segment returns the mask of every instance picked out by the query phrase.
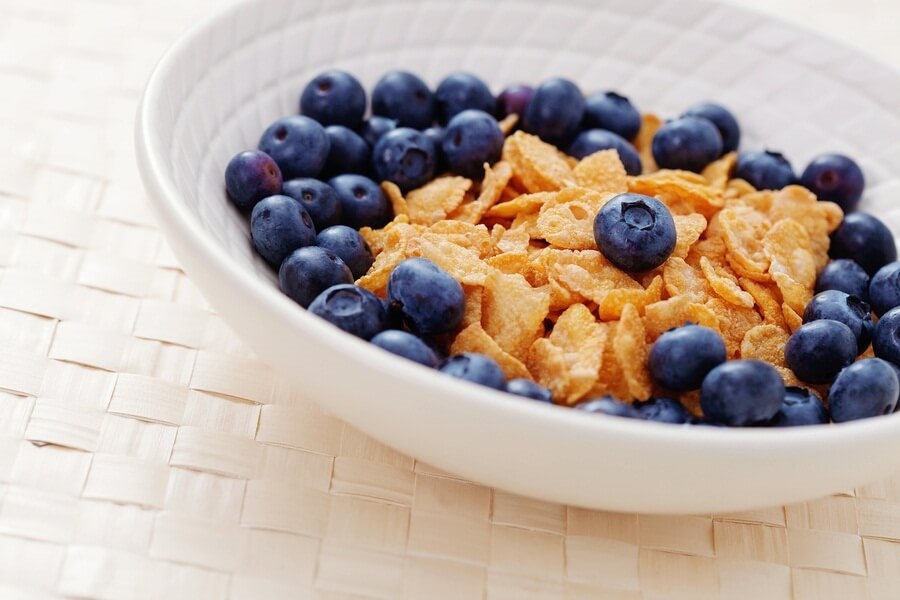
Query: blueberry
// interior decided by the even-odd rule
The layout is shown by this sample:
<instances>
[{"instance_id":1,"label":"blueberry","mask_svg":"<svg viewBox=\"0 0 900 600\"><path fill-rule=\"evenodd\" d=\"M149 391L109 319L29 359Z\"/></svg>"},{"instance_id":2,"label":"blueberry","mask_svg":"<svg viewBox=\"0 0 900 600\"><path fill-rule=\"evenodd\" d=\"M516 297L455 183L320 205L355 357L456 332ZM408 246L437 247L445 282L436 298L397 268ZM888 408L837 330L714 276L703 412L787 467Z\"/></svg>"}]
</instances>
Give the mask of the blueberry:
<instances>
[{"instance_id":1,"label":"blueberry","mask_svg":"<svg viewBox=\"0 0 900 600\"><path fill-rule=\"evenodd\" d=\"M548 403L552 403L552 394L551 390L527 378L513 378L506 382L505 391L520 396Z\"/></svg>"},{"instance_id":2,"label":"blueberry","mask_svg":"<svg viewBox=\"0 0 900 600\"><path fill-rule=\"evenodd\" d=\"M897 260L897 251L893 236L888 228L878 219L871 214L860 212L855 212L845 216L841 224L830 236L831 243L828 254L833 258L848 258L854 260L871 276L883 266L890 262Z\"/></svg>"},{"instance_id":3,"label":"blueberry","mask_svg":"<svg viewBox=\"0 0 900 600\"><path fill-rule=\"evenodd\" d=\"M324 129L318 122L308 117L295 115L279 119L267 128L260 139L258 148L272 157L278 165L285 179L301 177L317 177L323 169L329 153L329 139Z\"/></svg>"},{"instance_id":4,"label":"blueberry","mask_svg":"<svg viewBox=\"0 0 900 600\"><path fill-rule=\"evenodd\" d=\"M495 360L486 355L472 352L465 352L451 355L440 365L439 370L448 375L499 390L504 388L506 381L504 373Z\"/></svg>"},{"instance_id":5,"label":"blueberry","mask_svg":"<svg viewBox=\"0 0 900 600\"><path fill-rule=\"evenodd\" d=\"M434 94L435 106L437 119L441 124L445 124L456 115L465 110L474 109L493 114L495 106L495 99L488 86L479 78L473 74L465 72L454 72L444 78L437 87Z\"/></svg>"},{"instance_id":6,"label":"blueberry","mask_svg":"<svg viewBox=\"0 0 900 600\"><path fill-rule=\"evenodd\" d=\"M446 162L441 145L442 144L443 128L439 126L433 126L426 129L422 132L433 144L435 151L435 165L434 172L436 175L446 170Z\"/></svg>"},{"instance_id":7,"label":"blueberry","mask_svg":"<svg viewBox=\"0 0 900 600\"><path fill-rule=\"evenodd\" d=\"M282 193L295 199L306 209L312 219L316 229L319 231L341 222L341 203L335 190L325 182L310 178L297 178L285 181L282 187Z\"/></svg>"},{"instance_id":8,"label":"blueberry","mask_svg":"<svg viewBox=\"0 0 900 600\"><path fill-rule=\"evenodd\" d=\"M810 389L800 387L790 386L785 389L785 397L779 410L768 425L776 427L802 426L828 423L830 419L828 412L819 396Z\"/></svg>"},{"instance_id":9,"label":"blueberry","mask_svg":"<svg viewBox=\"0 0 900 600\"><path fill-rule=\"evenodd\" d=\"M585 99L584 113L581 128L586 129L603 129L617 134L626 140L634 139L641 127L642 122L641 115L628 98L611 91L594 93Z\"/></svg>"},{"instance_id":10,"label":"blueberry","mask_svg":"<svg viewBox=\"0 0 900 600\"><path fill-rule=\"evenodd\" d=\"M698 389L706 375L714 368L725 361L727 357L725 344L721 336L715 330L699 325L689 324L663 332L650 348L649 367L651 375L658 384L672 391L684 391Z\"/></svg>"},{"instance_id":11,"label":"blueberry","mask_svg":"<svg viewBox=\"0 0 900 600\"><path fill-rule=\"evenodd\" d=\"M331 179L327 182L335 191L341 205L342 223L355 229L366 226L379 229L392 220L392 206L378 184L365 176L356 174L342 174Z\"/></svg>"},{"instance_id":12,"label":"blueberry","mask_svg":"<svg viewBox=\"0 0 900 600\"><path fill-rule=\"evenodd\" d=\"M283 260L295 249L314 244L316 234L313 222L305 208L293 198L283 195L273 195L258 202L251 213L250 226L251 238L256 250L267 262L276 267L280 266Z\"/></svg>"},{"instance_id":13,"label":"blueberry","mask_svg":"<svg viewBox=\"0 0 900 600\"><path fill-rule=\"evenodd\" d=\"M370 147L374 147L377 142L383 135L397 127L397 121L388 117L373 115L366 120L359 130L360 135L367 143Z\"/></svg>"},{"instance_id":14,"label":"blueberry","mask_svg":"<svg viewBox=\"0 0 900 600\"><path fill-rule=\"evenodd\" d=\"M800 183L816 195L818 199L837 203L845 213L853 212L859 203L865 184L863 173L857 163L845 155L832 153L818 156L811 161L804 170L800 178Z\"/></svg>"},{"instance_id":15,"label":"blueberry","mask_svg":"<svg viewBox=\"0 0 900 600\"><path fill-rule=\"evenodd\" d=\"M880 268L873 276L869 285L869 297L872 308L877 315L882 315L900 305L900 262L893 261Z\"/></svg>"},{"instance_id":16,"label":"blueberry","mask_svg":"<svg viewBox=\"0 0 900 600\"><path fill-rule=\"evenodd\" d=\"M832 420L837 423L889 414L895 410L900 389L896 372L888 363L879 358L870 358L858 361L847 367L838 375L829 391L829 404Z\"/></svg>"},{"instance_id":17,"label":"blueberry","mask_svg":"<svg viewBox=\"0 0 900 600\"><path fill-rule=\"evenodd\" d=\"M759 190L778 190L795 183L796 177L789 161L780 153L768 150L754 150L739 153L737 159L734 170L733 177L745 180L755 188Z\"/></svg>"},{"instance_id":18,"label":"blueberry","mask_svg":"<svg viewBox=\"0 0 900 600\"><path fill-rule=\"evenodd\" d=\"M341 70L329 70L318 75L306 85L300 96L300 112L324 125L340 125L355 129L362 123L367 103L366 93L362 85L353 75Z\"/></svg>"},{"instance_id":19,"label":"blueberry","mask_svg":"<svg viewBox=\"0 0 900 600\"><path fill-rule=\"evenodd\" d=\"M663 264L673 251L676 243L676 232L673 218L666 206L655 198L633 193L623 193L605 203L594 219L593 228L594 237L599 249L607 259L620 269L629 272L637 272L649 270Z\"/></svg>"},{"instance_id":20,"label":"blueberry","mask_svg":"<svg viewBox=\"0 0 900 600\"><path fill-rule=\"evenodd\" d=\"M431 126L434 120L434 100L433 95L427 84L414 74L404 71L393 71L384 75L376 84L372 93L372 113L394 119L400 127L408 127L421 130Z\"/></svg>"},{"instance_id":21,"label":"blueberry","mask_svg":"<svg viewBox=\"0 0 900 600\"><path fill-rule=\"evenodd\" d=\"M785 386L782 378L776 369L767 363L752 359L730 360L713 369L704 380L701 387L700 404L706 418L731 426L745 426L768 421L779 411L785 396Z\"/></svg>"},{"instance_id":22,"label":"blueberry","mask_svg":"<svg viewBox=\"0 0 900 600\"><path fill-rule=\"evenodd\" d=\"M872 343L874 355L895 365L900 365L900 308L895 308L883 314L876 324L874 329Z\"/></svg>"},{"instance_id":23,"label":"blueberry","mask_svg":"<svg viewBox=\"0 0 900 600\"><path fill-rule=\"evenodd\" d=\"M872 337L873 324L869 305L858 297L850 295L838 290L826 290L815 295L806 306L803 316L803 323L824 319L829 319L841 322L849 327L857 342L857 354L863 353L868 347Z\"/></svg>"},{"instance_id":24,"label":"blueberry","mask_svg":"<svg viewBox=\"0 0 900 600\"><path fill-rule=\"evenodd\" d=\"M675 424L683 424L692 422L694 418L692 414L687 410L681 402L676 399L668 398L652 398L646 401L639 401L634 403L635 408L643 420Z\"/></svg>"},{"instance_id":25,"label":"blueberry","mask_svg":"<svg viewBox=\"0 0 900 600\"><path fill-rule=\"evenodd\" d=\"M642 171L642 165L641 160L636 150L627 140L615 133L601 129L590 129L581 132L567 150L567 154L575 158L580 159L601 150L612 149L616 150L627 174L633 176L640 175Z\"/></svg>"},{"instance_id":26,"label":"blueberry","mask_svg":"<svg viewBox=\"0 0 900 600\"><path fill-rule=\"evenodd\" d=\"M329 151L324 169L325 173L332 175L347 173L367 174L370 170L371 149L363 138L353 130L341 125L332 125L324 128L329 139Z\"/></svg>"},{"instance_id":27,"label":"blueberry","mask_svg":"<svg viewBox=\"0 0 900 600\"><path fill-rule=\"evenodd\" d=\"M387 297L393 309L400 312L406 325L414 332L423 335L451 332L459 326L462 320L465 307L465 296L461 284L435 263L425 258L410 258L399 263L390 274L387 285Z\"/></svg>"},{"instance_id":28,"label":"blueberry","mask_svg":"<svg viewBox=\"0 0 900 600\"><path fill-rule=\"evenodd\" d=\"M276 162L267 154L258 150L240 152L230 160L225 171L225 184L228 197L239 209L244 211L252 209L258 201L266 197L280 193L282 184L282 174Z\"/></svg>"},{"instance_id":29,"label":"blueberry","mask_svg":"<svg viewBox=\"0 0 900 600\"><path fill-rule=\"evenodd\" d=\"M651 149L654 159L659 167L669 169L678 169L699 172L722 154L722 138L714 124L706 119L690 116L685 116L665 122L655 133L651 145Z\"/></svg>"},{"instance_id":30,"label":"blueberry","mask_svg":"<svg viewBox=\"0 0 900 600\"><path fill-rule=\"evenodd\" d=\"M828 319L822 319L803 324L790 336L784 350L786 364L800 380L814 384L823 384L832 382L840 370L852 363L857 355L857 342L850 328L843 323Z\"/></svg>"},{"instance_id":31,"label":"blueberry","mask_svg":"<svg viewBox=\"0 0 900 600\"><path fill-rule=\"evenodd\" d=\"M403 192L422 186L434 177L436 162L436 152L432 142L425 134L412 128L400 127L388 132L380 138L373 149L372 162L377 179L390 181L398 185Z\"/></svg>"},{"instance_id":32,"label":"blueberry","mask_svg":"<svg viewBox=\"0 0 900 600\"><path fill-rule=\"evenodd\" d=\"M574 406L574 410L597 414L637 419L642 419L640 413L631 405L620 401L608 395L583 401Z\"/></svg>"},{"instance_id":33,"label":"blueberry","mask_svg":"<svg viewBox=\"0 0 900 600\"><path fill-rule=\"evenodd\" d=\"M366 340L370 339L385 329L387 317L386 312L380 298L368 290L352 284L340 284L329 287L319 294L308 307L309 311L328 321L346 332Z\"/></svg>"},{"instance_id":34,"label":"blueberry","mask_svg":"<svg viewBox=\"0 0 900 600\"><path fill-rule=\"evenodd\" d=\"M561 78L554 78L545 81L534 91L523 117L523 129L527 132L538 135L542 139L561 148L567 147L578 133L584 113L584 97L576 84L569 80Z\"/></svg>"},{"instance_id":35,"label":"blueberry","mask_svg":"<svg viewBox=\"0 0 900 600\"><path fill-rule=\"evenodd\" d=\"M484 176L484 163L492 164L499 160L504 142L504 136L495 118L487 113L479 110L465 110L452 118L443 131L441 148L449 170L468 178L477 179Z\"/></svg>"},{"instance_id":36,"label":"blueberry","mask_svg":"<svg viewBox=\"0 0 900 600\"><path fill-rule=\"evenodd\" d=\"M499 118L503 118L511 114L515 114L522 118L525 113L528 105L534 93L534 89L531 86L523 84L513 84L503 89L498 96L495 111Z\"/></svg>"},{"instance_id":37,"label":"blueberry","mask_svg":"<svg viewBox=\"0 0 900 600\"><path fill-rule=\"evenodd\" d=\"M850 295L854 295L868 302L869 298L868 292L870 284L870 279L867 273L855 261L848 259L837 259L829 262L818 275L815 288L815 294L830 289L840 290Z\"/></svg>"},{"instance_id":38,"label":"blueberry","mask_svg":"<svg viewBox=\"0 0 900 600\"><path fill-rule=\"evenodd\" d=\"M292 299L305 308L322 292L333 285L353 282L351 271L343 261L333 252L317 246L306 246L295 250L283 260L279 270L279 281L281 290Z\"/></svg>"},{"instance_id":39,"label":"blueberry","mask_svg":"<svg viewBox=\"0 0 900 600\"><path fill-rule=\"evenodd\" d=\"M425 341L413 334L405 331L394 329L387 329L374 336L371 340L373 344L390 352L431 368L437 368L441 361L440 356Z\"/></svg>"},{"instance_id":40,"label":"blueberry","mask_svg":"<svg viewBox=\"0 0 900 600\"><path fill-rule=\"evenodd\" d=\"M683 116L693 116L708 119L718 130L722 139L722 154L737 150L740 142L741 132L738 122L732 113L727 109L719 104L708 102L704 102L692 106L687 109Z\"/></svg>"},{"instance_id":41,"label":"blueberry","mask_svg":"<svg viewBox=\"0 0 900 600\"><path fill-rule=\"evenodd\" d=\"M354 279L358 279L367 273L375 260L368 244L358 231L345 225L335 225L322 230L316 235L315 244L332 251L341 258L350 269Z\"/></svg>"}]
</instances>

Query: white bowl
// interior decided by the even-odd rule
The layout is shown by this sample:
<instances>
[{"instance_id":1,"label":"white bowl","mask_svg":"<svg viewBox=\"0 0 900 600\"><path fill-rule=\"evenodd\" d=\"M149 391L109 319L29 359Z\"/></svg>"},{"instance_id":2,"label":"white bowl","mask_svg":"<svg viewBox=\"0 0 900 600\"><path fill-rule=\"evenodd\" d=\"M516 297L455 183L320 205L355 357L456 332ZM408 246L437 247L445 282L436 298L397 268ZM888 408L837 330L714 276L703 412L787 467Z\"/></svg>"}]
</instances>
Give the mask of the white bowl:
<instances>
[{"instance_id":1,"label":"white bowl","mask_svg":"<svg viewBox=\"0 0 900 600\"><path fill-rule=\"evenodd\" d=\"M142 174L167 237L184 267L212 305L256 353L332 413L396 449L474 481L542 499L595 508L637 512L694 513L738 510L793 502L840 491L887 476L900 467L900 414L834 426L770 430L672 426L595 416L525 400L445 376L379 350L307 313L279 292L270 271L252 253L245 222L224 199L223 171L232 154L255 147L261 132L272 120L296 112L298 94L307 80L324 68L341 67L358 75L368 90L387 69L404 68L420 74L432 85L451 70L466 69L480 74L496 88L518 81L536 83L550 76L570 76L586 91L612 88L629 96L643 110L670 117L697 100L717 100L734 109L745 130L742 148L765 146L782 150L799 169L816 153L839 150L858 158L870 183L862 206L882 216L896 232L900 153L893 144L900 128L900 75L831 41L740 8L697 0L611 0L607 1L389 0L250 0L233 6L196 27L166 53L148 83L137 121L137 146Z\"/></svg>"}]
</instances>

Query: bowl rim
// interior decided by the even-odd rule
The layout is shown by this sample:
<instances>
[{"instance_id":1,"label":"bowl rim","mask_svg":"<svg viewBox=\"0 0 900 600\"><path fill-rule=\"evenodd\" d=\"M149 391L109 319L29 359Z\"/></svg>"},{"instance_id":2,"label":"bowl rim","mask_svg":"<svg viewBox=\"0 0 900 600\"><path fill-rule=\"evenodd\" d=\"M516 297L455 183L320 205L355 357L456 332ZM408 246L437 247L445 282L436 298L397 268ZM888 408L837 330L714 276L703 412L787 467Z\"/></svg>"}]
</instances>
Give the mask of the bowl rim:
<instances>
[{"instance_id":1,"label":"bowl rim","mask_svg":"<svg viewBox=\"0 0 900 600\"><path fill-rule=\"evenodd\" d=\"M204 228L197 217L182 201L167 161L168 151L156 125L158 106L165 106L166 78L188 54L195 41L218 22L231 17L236 11L259 0L236 0L195 24L167 49L151 72L140 100L135 121L135 146L140 174L166 239L178 236L180 244L173 246L180 261L181 242L188 251L204 258L214 275L227 278L263 310L271 312L291 327L303 329L316 343L325 344L354 362L365 362L395 378L411 380L417 386L439 387L456 395L466 412L489 411L512 422L525 421L544 427L560 428L598 436L627 436L657 444L717 452L789 451L800 447L826 449L833 444L843 445L863 436L871 441L890 438L900 434L900 413L836 424L778 428L681 426L599 415L590 415L568 408L532 401L465 381L438 375L433 370L384 351L337 328L302 309L286 296L219 249L220 245ZM760 11L725 3L727 9L750 13L841 45L873 62L885 64L860 49ZM314 399L327 409L327 402ZM206 298L215 307L215 298Z\"/></svg>"}]
</instances>

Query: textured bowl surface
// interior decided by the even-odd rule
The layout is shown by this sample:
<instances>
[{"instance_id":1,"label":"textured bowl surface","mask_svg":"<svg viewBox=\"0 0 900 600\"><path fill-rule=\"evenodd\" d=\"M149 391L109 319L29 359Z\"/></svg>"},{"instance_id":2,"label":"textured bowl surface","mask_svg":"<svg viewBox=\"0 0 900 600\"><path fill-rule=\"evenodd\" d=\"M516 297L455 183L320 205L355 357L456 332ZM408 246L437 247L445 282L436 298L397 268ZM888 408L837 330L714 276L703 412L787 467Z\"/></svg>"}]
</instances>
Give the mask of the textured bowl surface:
<instances>
[{"instance_id":1,"label":"textured bowl surface","mask_svg":"<svg viewBox=\"0 0 900 600\"><path fill-rule=\"evenodd\" d=\"M799 170L816 153L839 150L858 158L869 182L862 208L879 214L895 232L900 230L895 198L900 195L900 75L863 55L805 31L741 9L700 0L568 0L564 2L481 0L249 0L232 6L198 26L169 51L149 80L136 127L141 171L168 239L189 275L223 317L260 356L334 414L384 442L423 461L486 484L535 497L589 507L636 512L691 513L738 510L810 499L889 475L900 466L900 414L848 424L787 430L688 428L590 416L521 399L442 376L350 337L299 308L277 290L272 273L252 254L246 223L225 201L223 171L233 153L255 147L261 131L276 118L296 112L298 95L306 81L323 68L340 67L357 74L368 89L388 69L403 68L419 73L432 85L451 70L466 69L482 75L497 92L504 84L564 76L575 79L585 92L612 88L631 97L640 109L672 117L697 100L716 100L734 109L746 133L741 148L766 147L783 151Z\"/></svg>"}]
</instances>

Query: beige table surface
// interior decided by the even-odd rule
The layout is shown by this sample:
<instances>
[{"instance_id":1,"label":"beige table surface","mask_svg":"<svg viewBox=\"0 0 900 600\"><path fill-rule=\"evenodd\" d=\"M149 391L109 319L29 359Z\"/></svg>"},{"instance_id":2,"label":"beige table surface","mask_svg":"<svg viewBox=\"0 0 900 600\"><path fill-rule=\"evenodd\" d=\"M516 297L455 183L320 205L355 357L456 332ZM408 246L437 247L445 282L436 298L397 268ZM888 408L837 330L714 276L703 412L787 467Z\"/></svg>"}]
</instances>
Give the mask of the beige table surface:
<instances>
[{"instance_id":1,"label":"beige table surface","mask_svg":"<svg viewBox=\"0 0 900 600\"><path fill-rule=\"evenodd\" d=\"M670 517L604 513L539 502L470 484L391 451L323 413L255 360L180 271L148 209L133 161L132 122L139 91L156 59L185 27L222 4L211 0L0 0L0 598L319 598L323 599L540 598L698 598L797 599L900 598L900 477L802 504L738 514ZM820 29L900 66L900 3L874 1L740 0Z\"/></svg>"}]
</instances>

